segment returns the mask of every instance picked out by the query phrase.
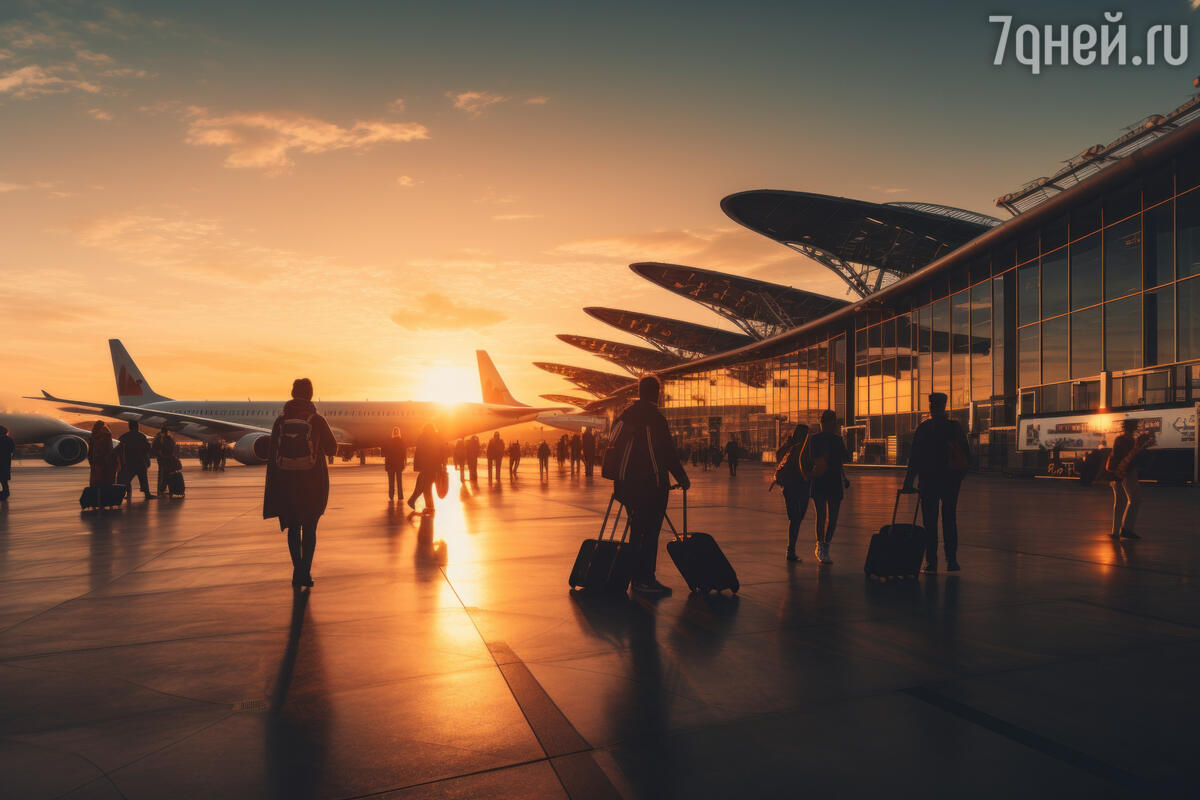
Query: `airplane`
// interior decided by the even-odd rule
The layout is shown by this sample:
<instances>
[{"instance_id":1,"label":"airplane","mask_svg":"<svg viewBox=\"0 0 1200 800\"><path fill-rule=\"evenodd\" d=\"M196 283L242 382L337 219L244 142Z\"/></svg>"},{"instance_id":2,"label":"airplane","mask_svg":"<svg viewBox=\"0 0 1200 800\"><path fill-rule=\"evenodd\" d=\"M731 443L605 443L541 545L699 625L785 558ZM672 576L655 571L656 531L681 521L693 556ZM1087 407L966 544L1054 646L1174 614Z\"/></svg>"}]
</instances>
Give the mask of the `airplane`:
<instances>
[{"instance_id":1,"label":"airplane","mask_svg":"<svg viewBox=\"0 0 1200 800\"><path fill-rule=\"evenodd\" d=\"M42 390L42 396L29 398L59 404L62 411L98 415L126 421L135 420L152 428L167 428L193 440L233 442L232 455L238 462L249 465L265 463L266 440L285 401L198 401L176 400L155 393L119 339L108 340L118 393L118 404L60 398ZM381 446L396 426L410 443L415 441L425 424L432 423L447 441L536 419L538 414L570 410L565 407L532 407L519 403L510 393L486 351L476 350L483 402L446 404L420 401L374 402L333 401L314 404L329 424L339 444L359 451Z\"/></svg>"},{"instance_id":2,"label":"airplane","mask_svg":"<svg viewBox=\"0 0 1200 800\"><path fill-rule=\"evenodd\" d=\"M580 432L589 429L595 432L603 431L609 425L606 417L599 415L586 414L577 412L550 412L539 414L535 419L536 423L572 432Z\"/></svg>"},{"instance_id":3,"label":"airplane","mask_svg":"<svg viewBox=\"0 0 1200 800\"><path fill-rule=\"evenodd\" d=\"M90 432L73 426L62 420L39 414L1 413L0 424L6 426L16 445L43 444L42 459L52 466L71 466L84 460L89 453Z\"/></svg>"}]
</instances>

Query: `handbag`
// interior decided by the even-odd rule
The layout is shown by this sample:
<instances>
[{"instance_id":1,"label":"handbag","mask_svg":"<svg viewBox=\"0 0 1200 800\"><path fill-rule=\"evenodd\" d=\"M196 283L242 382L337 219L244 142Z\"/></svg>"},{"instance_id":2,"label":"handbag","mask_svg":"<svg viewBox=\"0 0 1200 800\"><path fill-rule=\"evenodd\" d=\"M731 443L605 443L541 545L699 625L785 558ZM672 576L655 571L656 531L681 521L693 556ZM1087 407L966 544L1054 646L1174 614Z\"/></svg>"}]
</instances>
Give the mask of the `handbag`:
<instances>
[{"instance_id":1,"label":"handbag","mask_svg":"<svg viewBox=\"0 0 1200 800\"><path fill-rule=\"evenodd\" d=\"M444 468L438 472L435 479L435 486L439 499L444 499L448 492L448 471Z\"/></svg>"}]
</instances>

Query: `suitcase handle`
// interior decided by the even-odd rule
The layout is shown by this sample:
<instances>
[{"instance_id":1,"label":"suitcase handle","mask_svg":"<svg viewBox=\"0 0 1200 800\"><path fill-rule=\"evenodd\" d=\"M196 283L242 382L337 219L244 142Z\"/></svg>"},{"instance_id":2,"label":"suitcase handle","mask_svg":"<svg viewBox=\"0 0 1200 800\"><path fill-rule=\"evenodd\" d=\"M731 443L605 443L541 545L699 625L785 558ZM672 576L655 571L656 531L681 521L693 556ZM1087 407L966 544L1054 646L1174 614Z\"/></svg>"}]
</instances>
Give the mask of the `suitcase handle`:
<instances>
[{"instance_id":1,"label":"suitcase handle","mask_svg":"<svg viewBox=\"0 0 1200 800\"><path fill-rule=\"evenodd\" d=\"M612 506L615 501L615 493L611 497L603 519L600 533L598 539L602 542L608 529L608 522L611 512ZM616 542L616 533L625 505L618 503L618 511L614 519L610 539ZM627 539L630 527L629 521L627 517L620 542L624 543Z\"/></svg>"},{"instance_id":2,"label":"suitcase handle","mask_svg":"<svg viewBox=\"0 0 1200 800\"><path fill-rule=\"evenodd\" d=\"M914 506L913 518L912 523L915 527L919 509L921 505L920 495L914 490L906 492L903 488L897 491L896 499L893 512L892 525L895 525L901 495L906 494L917 494L917 501Z\"/></svg>"},{"instance_id":3,"label":"suitcase handle","mask_svg":"<svg viewBox=\"0 0 1200 800\"><path fill-rule=\"evenodd\" d=\"M668 514L664 510L664 519L670 528L676 540L683 540L688 533L687 520L687 492L685 488L682 493L683 497L683 536L678 532Z\"/></svg>"}]
</instances>

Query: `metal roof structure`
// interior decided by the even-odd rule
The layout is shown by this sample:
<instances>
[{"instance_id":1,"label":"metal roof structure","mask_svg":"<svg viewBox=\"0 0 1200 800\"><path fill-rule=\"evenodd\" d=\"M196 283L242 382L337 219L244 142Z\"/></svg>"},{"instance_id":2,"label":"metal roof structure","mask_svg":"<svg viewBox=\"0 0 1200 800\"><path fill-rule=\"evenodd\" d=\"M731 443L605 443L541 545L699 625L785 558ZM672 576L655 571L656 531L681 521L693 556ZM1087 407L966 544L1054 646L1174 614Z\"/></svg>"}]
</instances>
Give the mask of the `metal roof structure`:
<instances>
[{"instance_id":1,"label":"metal roof structure","mask_svg":"<svg viewBox=\"0 0 1200 800\"><path fill-rule=\"evenodd\" d=\"M583 310L594 318L628 333L641 337L662 351L675 356L681 360L718 353L741 347L753 342L755 338L745 334L722 330L694 323L649 314L602 307L588 307Z\"/></svg>"},{"instance_id":2,"label":"metal roof structure","mask_svg":"<svg viewBox=\"0 0 1200 800\"><path fill-rule=\"evenodd\" d=\"M1200 117L1200 94L1165 115L1152 115L1126 128L1123 135L1107 145L1093 145L1064 162L1064 166L1052 176L1038 178L1028 182L1017 190L996 199L996 205L1007 210L1015 216L1037 207L1058 194L1140 150Z\"/></svg>"},{"instance_id":3,"label":"metal roof structure","mask_svg":"<svg viewBox=\"0 0 1200 800\"><path fill-rule=\"evenodd\" d=\"M562 377L584 390L596 396L601 397L612 394L627 386L632 385L635 381L628 376L615 374L564 364L544 362L534 362L534 366L551 373Z\"/></svg>"},{"instance_id":4,"label":"metal roof structure","mask_svg":"<svg viewBox=\"0 0 1200 800\"><path fill-rule=\"evenodd\" d=\"M963 245L1000 223L997 219L932 204L882 204L811 193L777 190L750 190L729 195L721 201L722 210L734 221L815 260L838 275L858 297L865 297L901 279Z\"/></svg>"},{"instance_id":5,"label":"metal roof structure","mask_svg":"<svg viewBox=\"0 0 1200 800\"><path fill-rule=\"evenodd\" d=\"M559 404L571 405L580 408L585 408L593 402L586 398L582 398L570 395L556 394L541 394L540 397L551 402Z\"/></svg>"},{"instance_id":6,"label":"metal roof structure","mask_svg":"<svg viewBox=\"0 0 1200 800\"><path fill-rule=\"evenodd\" d=\"M822 316L846 305L846 301L787 286L701 268L658 262L639 262L629 265L632 271L655 284L698 303L728 320L755 339L765 338Z\"/></svg>"},{"instance_id":7,"label":"metal roof structure","mask_svg":"<svg viewBox=\"0 0 1200 800\"><path fill-rule=\"evenodd\" d=\"M560 334L556 337L564 342L612 362L636 376L648 372L653 372L677 364L684 359L661 350L624 343L590 337L566 334Z\"/></svg>"}]
</instances>

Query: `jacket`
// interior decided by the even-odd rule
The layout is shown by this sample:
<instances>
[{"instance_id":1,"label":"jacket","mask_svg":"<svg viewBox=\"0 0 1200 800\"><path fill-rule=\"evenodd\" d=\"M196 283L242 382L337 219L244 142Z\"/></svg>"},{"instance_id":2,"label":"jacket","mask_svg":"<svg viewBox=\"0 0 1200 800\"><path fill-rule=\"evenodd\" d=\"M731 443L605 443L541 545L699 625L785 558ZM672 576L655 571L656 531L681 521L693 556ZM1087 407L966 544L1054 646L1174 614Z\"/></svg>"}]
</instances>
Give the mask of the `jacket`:
<instances>
[{"instance_id":1,"label":"jacket","mask_svg":"<svg viewBox=\"0 0 1200 800\"><path fill-rule=\"evenodd\" d=\"M264 491L263 518L279 517L281 530L293 524L316 519L326 511L329 491L329 477L326 457L336 454L337 443L325 419L316 412L315 406L309 401L293 399L284 406L283 412L275 421L271 435ZM275 462L282 424L285 419L299 419L310 418L311 434L317 458L312 468L305 470L282 470Z\"/></svg>"},{"instance_id":2,"label":"jacket","mask_svg":"<svg viewBox=\"0 0 1200 800\"><path fill-rule=\"evenodd\" d=\"M667 491L673 475L679 483L686 480L686 474L670 435L666 420L655 404L640 399L631 404L618 418L610 435L612 456L618 459L615 489L619 492L649 488Z\"/></svg>"},{"instance_id":3,"label":"jacket","mask_svg":"<svg viewBox=\"0 0 1200 800\"><path fill-rule=\"evenodd\" d=\"M406 466L407 460L407 446L402 436L390 438L386 441L381 448L385 459L385 468L391 471L401 471Z\"/></svg>"},{"instance_id":4,"label":"jacket","mask_svg":"<svg viewBox=\"0 0 1200 800\"><path fill-rule=\"evenodd\" d=\"M413 468L419 473L434 472L440 470L444 461L444 445L435 434L423 433L418 439L413 458Z\"/></svg>"},{"instance_id":5,"label":"jacket","mask_svg":"<svg viewBox=\"0 0 1200 800\"><path fill-rule=\"evenodd\" d=\"M959 479L966 473L965 464L969 456L969 444L962 427L957 420L947 417L930 417L919 424L914 434L908 469L909 474L916 473L922 485L954 478ZM957 457L962 460L963 468L955 468L952 464L952 449L957 451Z\"/></svg>"},{"instance_id":6,"label":"jacket","mask_svg":"<svg viewBox=\"0 0 1200 800\"><path fill-rule=\"evenodd\" d=\"M145 435L136 431L128 431L119 437L119 441L122 445L126 468L138 471L148 468L150 461L150 443Z\"/></svg>"}]
</instances>

